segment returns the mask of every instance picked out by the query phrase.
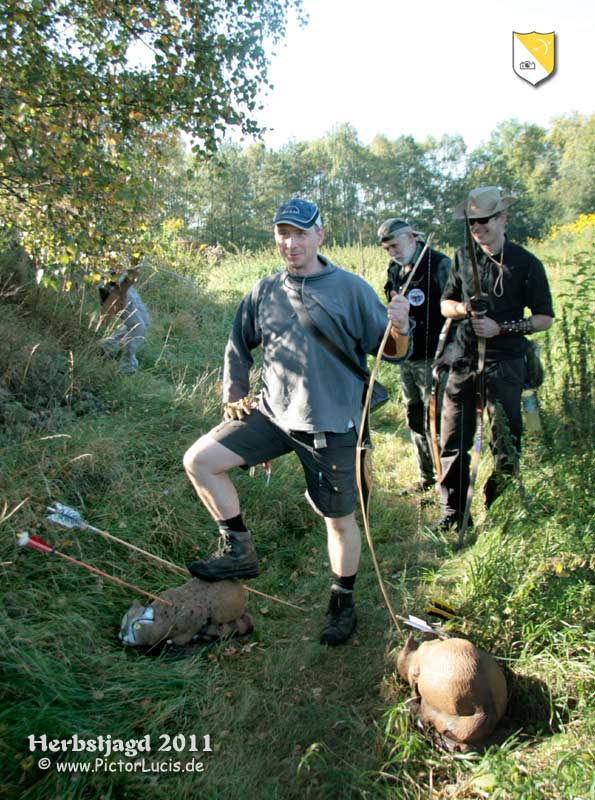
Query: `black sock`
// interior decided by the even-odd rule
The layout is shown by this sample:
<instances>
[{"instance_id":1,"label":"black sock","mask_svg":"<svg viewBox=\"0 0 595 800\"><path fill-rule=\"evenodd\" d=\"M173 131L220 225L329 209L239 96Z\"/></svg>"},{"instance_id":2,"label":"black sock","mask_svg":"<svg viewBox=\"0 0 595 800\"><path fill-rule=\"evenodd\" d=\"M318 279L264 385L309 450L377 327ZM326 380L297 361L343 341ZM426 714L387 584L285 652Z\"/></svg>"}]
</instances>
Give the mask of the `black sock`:
<instances>
[{"instance_id":1,"label":"black sock","mask_svg":"<svg viewBox=\"0 0 595 800\"><path fill-rule=\"evenodd\" d=\"M331 590L345 593L346 592L353 592L356 579L356 574L349 576L339 576L333 573L333 583Z\"/></svg>"},{"instance_id":2,"label":"black sock","mask_svg":"<svg viewBox=\"0 0 595 800\"><path fill-rule=\"evenodd\" d=\"M246 527L241 514L239 514L231 518L219 522L226 527L231 531L238 532L247 532L248 529Z\"/></svg>"}]
</instances>

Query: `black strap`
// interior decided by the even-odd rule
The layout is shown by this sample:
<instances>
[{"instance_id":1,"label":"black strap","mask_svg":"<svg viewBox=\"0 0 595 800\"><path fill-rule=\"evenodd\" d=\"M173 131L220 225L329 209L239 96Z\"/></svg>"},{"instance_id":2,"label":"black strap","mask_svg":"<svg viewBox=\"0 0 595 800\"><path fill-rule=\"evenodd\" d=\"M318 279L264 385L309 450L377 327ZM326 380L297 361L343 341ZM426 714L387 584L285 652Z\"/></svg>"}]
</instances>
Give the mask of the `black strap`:
<instances>
[{"instance_id":1,"label":"black strap","mask_svg":"<svg viewBox=\"0 0 595 800\"><path fill-rule=\"evenodd\" d=\"M287 293L288 299L302 324L321 345L344 365L366 383L368 383L370 374L351 358L319 329L310 316L302 302L298 292L287 289Z\"/></svg>"}]
</instances>

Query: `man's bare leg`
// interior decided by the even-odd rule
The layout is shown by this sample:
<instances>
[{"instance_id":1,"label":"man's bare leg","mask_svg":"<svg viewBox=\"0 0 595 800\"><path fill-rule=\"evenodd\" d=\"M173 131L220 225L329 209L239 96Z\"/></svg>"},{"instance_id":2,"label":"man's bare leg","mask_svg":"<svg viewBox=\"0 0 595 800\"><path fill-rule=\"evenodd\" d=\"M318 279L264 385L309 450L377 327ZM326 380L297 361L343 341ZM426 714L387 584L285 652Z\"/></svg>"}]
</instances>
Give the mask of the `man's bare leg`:
<instances>
[{"instance_id":1,"label":"man's bare leg","mask_svg":"<svg viewBox=\"0 0 595 800\"><path fill-rule=\"evenodd\" d=\"M245 463L243 458L239 456L206 434L194 443L184 454L183 462L186 473L198 496L214 519L218 521L230 518L240 513L240 504L236 489L228 475L228 471Z\"/></svg>"},{"instance_id":2,"label":"man's bare leg","mask_svg":"<svg viewBox=\"0 0 595 800\"><path fill-rule=\"evenodd\" d=\"M190 571L194 576L207 581L215 581L233 578L252 578L258 576L258 564L250 533L241 525L242 530L232 529L232 523L240 514L239 498L232 482L227 473L231 469L245 463L244 459L231 451L206 434L196 442L186 451L183 460L185 470L198 496L219 526L222 542L218 552L204 559L192 562L189 566Z\"/></svg>"},{"instance_id":3,"label":"man's bare leg","mask_svg":"<svg viewBox=\"0 0 595 800\"><path fill-rule=\"evenodd\" d=\"M344 517L336 518L325 517L329 560L334 577L334 581L331 591L331 597L320 639L321 643L333 646L346 642L355 629L357 620L353 598L353 589L361 553L361 535L354 513Z\"/></svg>"},{"instance_id":4,"label":"man's bare leg","mask_svg":"<svg viewBox=\"0 0 595 800\"><path fill-rule=\"evenodd\" d=\"M353 576L357 571L361 554L361 535L354 513L347 516L338 518L324 517L327 530L327 541L330 565L333 573L339 576Z\"/></svg>"}]
</instances>

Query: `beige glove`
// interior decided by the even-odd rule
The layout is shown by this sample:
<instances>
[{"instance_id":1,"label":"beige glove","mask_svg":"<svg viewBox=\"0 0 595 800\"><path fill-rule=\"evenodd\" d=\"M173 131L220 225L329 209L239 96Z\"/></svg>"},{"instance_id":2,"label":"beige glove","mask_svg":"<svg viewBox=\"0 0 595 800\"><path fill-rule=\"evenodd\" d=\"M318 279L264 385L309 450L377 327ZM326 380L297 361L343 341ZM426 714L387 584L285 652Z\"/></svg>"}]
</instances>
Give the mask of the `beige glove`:
<instances>
[{"instance_id":1,"label":"beige glove","mask_svg":"<svg viewBox=\"0 0 595 800\"><path fill-rule=\"evenodd\" d=\"M251 411L257 404L248 396L236 401L224 404L223 421L234 420L243 420L245 416L250 415Z\"/></svg>"}]
</instances>

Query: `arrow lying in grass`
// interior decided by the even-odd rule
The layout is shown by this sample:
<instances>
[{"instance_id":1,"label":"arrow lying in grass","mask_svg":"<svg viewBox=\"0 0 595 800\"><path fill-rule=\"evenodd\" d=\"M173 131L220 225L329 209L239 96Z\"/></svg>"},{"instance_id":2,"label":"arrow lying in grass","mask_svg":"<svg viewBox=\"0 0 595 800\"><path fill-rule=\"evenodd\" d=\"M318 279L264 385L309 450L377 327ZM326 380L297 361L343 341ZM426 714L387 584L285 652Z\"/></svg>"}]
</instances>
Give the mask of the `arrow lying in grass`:
<instances>
[{"instance_id":1,"label":"arrow lying in grass","mask_svg":"<svg viewBox=\"0 0 595 800\"><path fill-rule=\"evenodd\" d=\"M449 638L451 634L438 627L433 627L424 620L410 614L407 618L400 616L398 618L410 627L421 631L434 634L442 638Z\"/></svg>"},{"instance_id":2,"label":"arrow lying in grass","mask_svg":"<svg viewBox=\"0 0 595 800\"><path fill-rule=\"evenodd\" d=\"M49 514L48 519L65 528L80 528L94 532L109 540L116 542L149 558L175 571L188 577L188 571L184 568L151 553L137 546L89 524L76 510L57 502L48 507ZM303 612L308 610L274 596L272 596L247 586L243 585L243 588L250 592L265 598Z\"/></svg>"},{"instance_id":3,"label":"arrow lying in grass","mask_svg":"<svg viewBox=\"0 0 595 800\"><path fill-rule=\"evenodd\" d=\"M173 605L170 601L145 591L140 588L107 573L57 550L41 539L25 531L17 536L17 542L20 547L28 546L47 555L55 555L65 560L124 587L131 589L138 593L169 606Z\"/></svg>"},{"instance_id":4,"label":"arrow lying in grass","mask_svg":"<svg viewBox=\"0 0 595 800\"><path fill-rule=\"evenodd\" d=\"M109 540L119 543L180 573L187 575L187 570L142 549L134 545L107 532L97 528L88 523L76 510L57 502L52 506L48 507L49 514L48 519L65 528L80 528L88 530L98 534Z\"/></svg>"}]
</instances>

